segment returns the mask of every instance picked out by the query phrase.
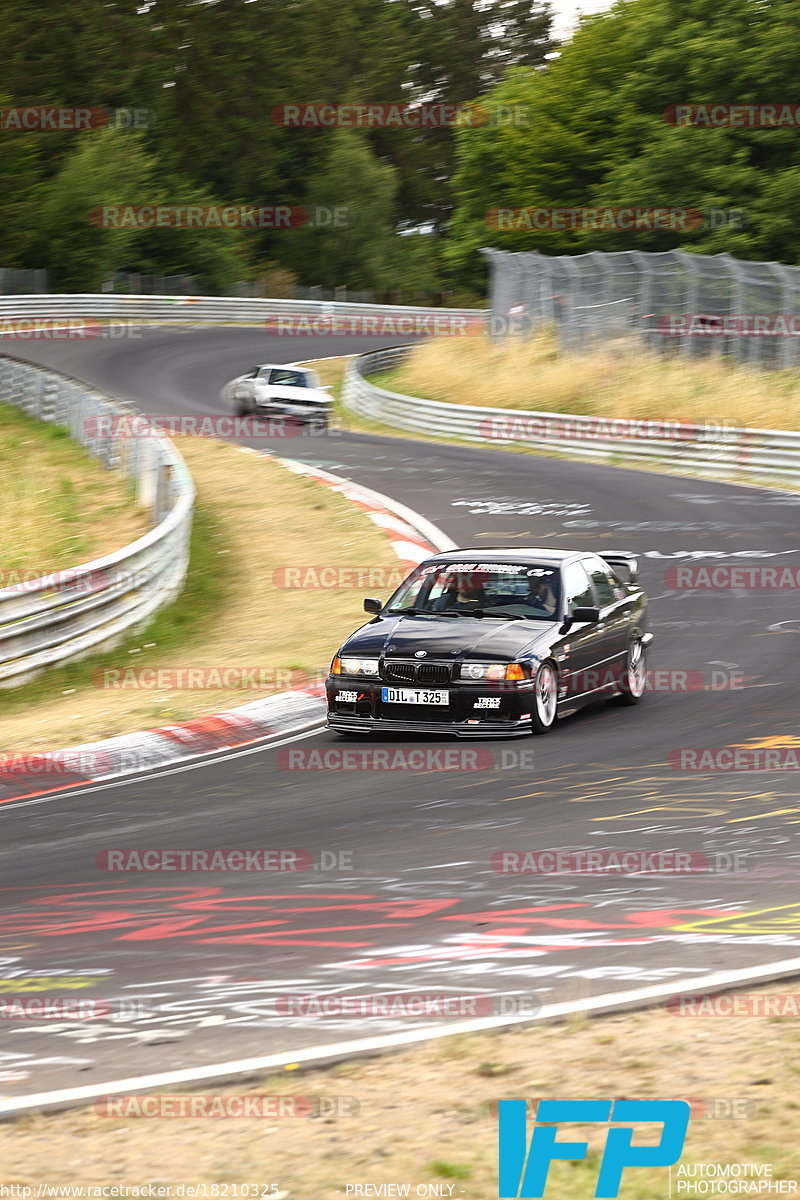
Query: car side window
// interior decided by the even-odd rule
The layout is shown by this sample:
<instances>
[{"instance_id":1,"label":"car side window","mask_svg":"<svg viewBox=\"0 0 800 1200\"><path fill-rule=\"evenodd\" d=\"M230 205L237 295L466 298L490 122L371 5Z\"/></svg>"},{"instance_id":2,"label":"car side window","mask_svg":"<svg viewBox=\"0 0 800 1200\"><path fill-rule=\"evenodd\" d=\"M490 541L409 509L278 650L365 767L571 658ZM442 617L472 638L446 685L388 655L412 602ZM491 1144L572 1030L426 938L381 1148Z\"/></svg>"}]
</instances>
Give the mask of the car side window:
<instances>
[{"instance_id":1,"label":"car side window","mask_svg":"<svg viewBox=\"0 0 800 1200\"><path fill-rule=\"evenodd\" d=\"M572 613L575 608L582 607L593 607L595 602L590 581L581 561L577 561L567 564L564 568L564 586L568 613Z\"/></svg>"},{"instance_id":2,"label":"car side window","mask_svg":"<svg viewBox=\"0 0 800 1200\"><path fill-rule=\"evenodd\" d=\"M604 565L598 558L592 557L584 561L595 589L600 608L614 603L616 598L612 589L612 582Z\"/></svg>"}]
</instances>

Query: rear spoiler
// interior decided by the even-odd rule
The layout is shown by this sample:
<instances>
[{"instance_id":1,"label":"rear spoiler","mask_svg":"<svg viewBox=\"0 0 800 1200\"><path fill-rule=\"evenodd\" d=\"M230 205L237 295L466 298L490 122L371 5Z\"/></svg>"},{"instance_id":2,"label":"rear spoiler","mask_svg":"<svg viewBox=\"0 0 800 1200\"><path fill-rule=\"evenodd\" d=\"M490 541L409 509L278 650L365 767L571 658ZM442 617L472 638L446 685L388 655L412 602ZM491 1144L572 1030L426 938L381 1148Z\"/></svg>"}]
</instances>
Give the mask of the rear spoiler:
<instances>
[{"instance_id":1,"label":"rear spoiler","mask_svg":"<svg viewBox=\"0 0 800 1200\"><path fill-rule=\"evenodd\" d=\"M621 551L603 551L601 556L614 570L624 569L623 581L635 585L638 575L638 556L635 552Z\"/></svg>"}]
</instances>

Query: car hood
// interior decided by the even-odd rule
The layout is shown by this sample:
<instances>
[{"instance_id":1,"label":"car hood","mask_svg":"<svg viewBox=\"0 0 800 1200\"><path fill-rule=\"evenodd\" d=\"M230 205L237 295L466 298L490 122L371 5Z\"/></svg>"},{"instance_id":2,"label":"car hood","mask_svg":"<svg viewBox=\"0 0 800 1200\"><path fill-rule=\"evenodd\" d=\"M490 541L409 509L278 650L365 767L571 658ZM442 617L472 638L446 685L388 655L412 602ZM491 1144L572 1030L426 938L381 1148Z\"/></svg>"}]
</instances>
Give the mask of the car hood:
<instances>
[{"instance_id":1,"label":"car hood","mask_svg":"<svg viewBox=\"0 0 800 1200\"><path fill-rule=\"evenodd\" d=\"M300 387L257 383L256 390L262 397L266 397L271 400L296 402L314 404L330 404L330 396L326 393L316 389Z\"/></svg>"},{"instance_id":2,"label":"car hood","mask_svg":"<svg viewBox=\"0 0 800 1200\"><path fill-rule=\"evenodd\" d=\"M329 405L331 401L330 393L314 388L299 387L288 385L271 385L244 375L230 381L223 390L223 395L230 397L238 391L252 394L256 392L259 396L279 401L296 402L320 405Z\"/></svg>"},{"instance_id":3,"label":"car hood","mask_svg":"<svg viewBox=\"0 0 800 1200\"><path fill-rule=\"evenodd\" d=\"M533 650L537 644L549 642L558 626L555 622L535 620L503 620L471 617L445 618L418 616L389 616L362 626L343 644L342 653L364 656L412 659L419 650L426 650L426 657L458 661L462 658L512 662L524 651Z\"/></svg>"}]
</instances>

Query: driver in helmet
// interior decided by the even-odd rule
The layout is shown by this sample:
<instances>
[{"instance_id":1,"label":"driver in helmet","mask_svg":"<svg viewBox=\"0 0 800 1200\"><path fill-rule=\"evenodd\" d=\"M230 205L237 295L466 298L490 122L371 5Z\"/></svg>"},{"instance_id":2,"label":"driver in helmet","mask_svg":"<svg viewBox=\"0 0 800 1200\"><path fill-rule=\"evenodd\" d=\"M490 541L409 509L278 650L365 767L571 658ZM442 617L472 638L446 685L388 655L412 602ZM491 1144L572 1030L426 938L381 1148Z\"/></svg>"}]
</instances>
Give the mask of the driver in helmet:
<instances>
[{"instance_id":1,"label":"driver in helmet","mask_svg":"<svg viewBox=\"0 0 800 1200\"><path fill-rule=\"evenodd\" d=\"M549 577L544 575L537 575L528 577L528 603L535 613L550 616L555 612L555 599Z\"/></svg>"},{"instance_id":2,"label":"driver in helmet","mask_svg":"<svg viewBox=\"0 0 800 1200\"><path fill-rule=\"evenodd\" d=\"M456 571L455 577L447 590L445 603L441 606L443 611L457 611L468 613L473 610L482 608L487 602L486 586L489 576L487 571Z\"/></svg>"}]
</instances>

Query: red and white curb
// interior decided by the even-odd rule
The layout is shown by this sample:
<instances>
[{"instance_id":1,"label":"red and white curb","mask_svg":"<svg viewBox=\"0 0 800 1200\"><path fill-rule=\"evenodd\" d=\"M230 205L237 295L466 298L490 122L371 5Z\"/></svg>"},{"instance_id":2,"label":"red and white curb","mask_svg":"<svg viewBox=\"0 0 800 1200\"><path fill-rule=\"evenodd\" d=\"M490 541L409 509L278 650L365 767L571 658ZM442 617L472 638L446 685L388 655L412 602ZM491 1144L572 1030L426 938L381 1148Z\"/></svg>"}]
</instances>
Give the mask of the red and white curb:
<instances>
[{"instance_id":1,"label":"red and white curb","mask_svg":"<svg viewBox=\"0 0 800 1200\"><path fill-rule=\"evenodd\" d=\"M277 459L294 473L306 476L330 487L363 510L369 518L386 532L396 555L409 570L436 552L456 549L456 544L437 527L419 514L382 494L315 466L289 459Z\"/></svg>"},{"instance_id":2,"label":"red and white curb","mask_svg":"<svg viewBox=\"0 0 800 1200\"><path fill-rule=\"evenodd\" d=\"M326 710L324 685L320 683L261 698L230 710L201 716L184 722L45 753L7 756L0 770L0 804L68 790L244 747L275 737L308 730L323 723ZM424 517L392 499L325 470L287 459L276 460L295 473L307 476L343 495L386 533L398 559L408 571L435 552L455 548L455 543Z\"/></svg>"}]
</instances>

